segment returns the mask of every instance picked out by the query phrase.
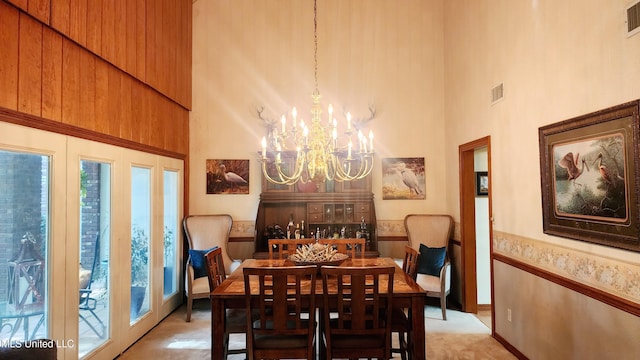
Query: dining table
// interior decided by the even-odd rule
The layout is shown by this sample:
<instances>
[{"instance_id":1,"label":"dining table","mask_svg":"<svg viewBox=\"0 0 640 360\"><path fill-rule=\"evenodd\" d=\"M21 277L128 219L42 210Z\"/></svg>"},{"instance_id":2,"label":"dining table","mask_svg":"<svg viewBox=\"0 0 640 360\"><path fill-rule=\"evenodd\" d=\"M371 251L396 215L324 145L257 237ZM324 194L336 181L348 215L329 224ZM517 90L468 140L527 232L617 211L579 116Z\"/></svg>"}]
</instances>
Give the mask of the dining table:
<instances>
[{"instance_id":1,"label":"dining table","mask_svg":"<svg viewBox=\"0 0 640 360\"><path fill-rule=\"evenodd\" d=\"M394 306L410 309L413 337L409 350L412 355L412 359L421 360L426 358L424 309L426 300L426 291L419 286L391 257L378 257L376 258L349 258L336 266L353 267L394 266L393 302ZM292 261L285 259L246 259L218 286L210 293L211 309L211 359L223 359L225 347L224 341L225 315L227 309L239 309L245 307L245 292L243 268L248 267L277 267L296 266ZM322 278L318 275L316 283L316 306L322 306L323 285Z\"/></svg>"}]
</instances>

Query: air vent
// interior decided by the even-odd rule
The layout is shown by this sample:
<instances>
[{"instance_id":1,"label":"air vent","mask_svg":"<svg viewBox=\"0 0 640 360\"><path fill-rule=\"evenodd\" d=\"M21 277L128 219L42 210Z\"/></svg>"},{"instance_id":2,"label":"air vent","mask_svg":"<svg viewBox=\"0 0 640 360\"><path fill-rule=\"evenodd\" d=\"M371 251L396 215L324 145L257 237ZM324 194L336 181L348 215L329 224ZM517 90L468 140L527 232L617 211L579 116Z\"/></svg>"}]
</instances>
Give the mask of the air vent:
<instances>
[{"instance_id":1,"label":"air vent","mask_svg":"<svg viewBox=\"0 0 640 360\"><path fill-rule=\"evenodd\" d=\"M630 5L627 9L627 26L628 36L630 36L640 32L640 1L636 1L633 5Z\"/></svg>"},{"instance_id":2,"label":"air vent","mask_svg":"<svg viewBox=\"0 0 640 360\"><path fill-rule=\"evenodd\" d=\"M501 83L492 89L492 103L495 103L503 98L504 95L503 90L503 84Z\"/></svg>"}]
</instances>

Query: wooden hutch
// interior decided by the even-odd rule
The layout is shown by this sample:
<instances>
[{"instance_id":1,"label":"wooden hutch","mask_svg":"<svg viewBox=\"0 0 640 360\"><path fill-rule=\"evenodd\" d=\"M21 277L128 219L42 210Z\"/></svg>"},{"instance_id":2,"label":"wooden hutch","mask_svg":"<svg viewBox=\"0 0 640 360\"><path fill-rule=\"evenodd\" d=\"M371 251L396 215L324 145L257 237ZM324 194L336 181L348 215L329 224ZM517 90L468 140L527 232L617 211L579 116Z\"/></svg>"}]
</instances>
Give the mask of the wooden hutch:
<instances>
[{"instance_id":1,"label":"wooden hutch","mask_svg":"<svg viewBox=\"0 0 640 360\"><path fill-rule=\"evenodd\" d=\"M319 232L321 238L330 238L341 237L350 238L363 237L367 238L366 256L377 256L376 217L373 196L371 189L371 176L361 180L348 182L326 181L322 183L297 184L288 186L269 183L262 177L262 191L256 219L255 258L265 257L268 250L268 238L287 238L287 229L291 238L295 237L296 230L302 238L319 237L315 234Z\"/></svg>"}]
</instances>

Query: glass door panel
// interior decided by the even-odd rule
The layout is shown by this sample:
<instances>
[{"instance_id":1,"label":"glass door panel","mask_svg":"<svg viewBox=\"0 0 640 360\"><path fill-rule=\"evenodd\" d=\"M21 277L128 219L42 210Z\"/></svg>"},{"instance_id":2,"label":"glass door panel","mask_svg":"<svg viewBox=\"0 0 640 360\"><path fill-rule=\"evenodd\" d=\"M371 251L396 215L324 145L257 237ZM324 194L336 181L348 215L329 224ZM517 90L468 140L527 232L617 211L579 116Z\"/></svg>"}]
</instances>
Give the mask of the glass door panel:
<instances>
[{"instance_id":1,"label":"glass door panel","mask_svg":"<svg viewBox=\"0 0 640 360\"><path fill-rule=\"evenodd\" d=\"M102 344L109 338L110 326L110 275L109 256L110 252L111 184L111 167L110 163L105 163L83 160L80 165L80 195L79 204L80 208L79 257L79 275L78 279L79 299L78 338L79 356L82 357Z\"/></svg>"},{"instance_id":2,"label":"glass door panel","mask_svg":"<svg viewBox=\"0 0 640 360\"><path fill-rule=\"evenodd\" d=\"M48 306L50 300L48 283L50 278L49 236L50 230L50 192L51 160L49 156L24 152L0 150L0 250L0 287L0 346L6 346L13 342L49 337L48 330L49 317Z\"/></svg>"},{"instance_id":3,"label":"glass door panel","mask_svg":"<svg viewBox=\"0 0 640 360\"><path fill-rule=\"evenodd\" d=\"M150 310L150 285L149 281L150 257L151 215L151 169L133 166L131 170L131 287L130 310L130 324L134 323L143 315Z\"/></svg>"},{"instance_id":4,"label":"glass door panel","mask_svg":"<svg viewBox=\"0 0 640 360\"><path fill-rule=\"evenodd\" d=\"M177 291L177 278L178 274L177 257L177 238L179 222L178 212L179 194L179 187L178 171L163 170L163 183L164 187L163 196L164 211L163 256L164 272L163 277L164 281L163 286L163 297L168 297Z\"/></svg>"}]
</instances>

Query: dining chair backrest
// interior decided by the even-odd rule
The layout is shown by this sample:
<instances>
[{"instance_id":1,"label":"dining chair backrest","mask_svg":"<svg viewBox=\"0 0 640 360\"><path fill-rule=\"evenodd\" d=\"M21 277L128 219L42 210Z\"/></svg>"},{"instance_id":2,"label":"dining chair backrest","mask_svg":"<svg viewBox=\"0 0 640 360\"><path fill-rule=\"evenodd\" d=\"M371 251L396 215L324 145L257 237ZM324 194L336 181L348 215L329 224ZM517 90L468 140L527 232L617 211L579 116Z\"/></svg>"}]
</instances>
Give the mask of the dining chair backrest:
<instances>
[{"instance_id":1,"label":"dining chair backrest","mask_svg":"<svg viewBox=\"0 0 640 360\"><path fill-rule=\"evenodd\" d=\"M402 268L404 272L408 275L415 281L417 276L417 267L419 254L418 251L409 246L405 246L405 253Z\"/></svg>"},{"instance_id":2,"label":"dining chair backrest","mask_svg":"<svg viewBox=\"0 0 640 360\"><path fill-rule=\"evenodd\" d=\"M412 307L407 308L394 305L392 312L392 337L396 332L398 335L398 347L391 349L392 353L399 353L402 360L410 359L411 355L409 348L412 344L413 339L412 336L411 321ZM417 277L417 271L419 252L411 247L406 245L402 268L406 275L415 281Z\"/></svg>"},{"instance_id":3,"label":"dining chair backrest","mask_svg":"<svg viewBox=\"0 0 640 360\"><path fill-rule=\"evenodd\" d=\"M387 359L391 358L391 313L393 293L393 278L395 270L393 266L356 267L322 266L321 271L323 282L323 310L327 358L348 358L371 357ZM336 286L329 285L334 278L338 281Z\"/></svg>"},{"instance_id":4,"label":"dining chair backrest","mask_svg":"<svg viewBox=\"0 0 640 360\"><path fill-rule=\"evenodd\" d=\"M315 295L316 287L315 282L318 271L317 266L294 266L290 267L243 267L246 313L258 313L257 320L252 320L250 316L247 322L247 353L249 359L278 358L303 358L312 359L315 355Z\"/></svg>"},{"instance_id":5,"label":"dining chair backrest","mask_svg":"<svg viewBox=\"0 0 640 360\"><path fill-rule=\"evenodd\" d=\"M269 255L269 259L273 259L276 254L278 259L286 259L290 255L295 254L297 247L303 245L315 243L315 239L306 238L304 239L268 239Z\"/></svg>"},{"instance_id":6,"label":"dining chair backrest","mask_svg":"<svg viewBox=\"0 0 640 360\"><path fill-rule=\"evenodd\" d=\"M205 254L205 263L207 270L208 277L210 290L212 291L223 282L226 277L226 273L224 267L224 262L222 254L222 248L219 247Z\"/></svg>"},{"instance_id":7,"label":"dining chair backrest","mask_svg":"<svg viewBox=\"0 0 640 360\"><path fill-rule=\"evenodd\" d=\"M224 337L225 355L236 354L246 354L246 348L241 348L229 349L229 334L246 334L246 313L244 309L230 309L225 312L224 327ZM224 262L222 254L222 249L219 247L204 254L205 265L207 272L207 276L209 283L209 287L212 291L222 284L226 277ZM218 318L214 320L221 322Z\"/></svg>"},{"instance_id":8,"label":"dining chair backrest","mask_svg":"<svg viewBox=\"0 0 640 360\"><path fill-rule=\"evenodd\" d=\"M453 219L450 215L442 214L410 214L405 217L405 228L407 233L409 246L419 251L419 245L424 244L431 248L435 248L448 247L450 237L452 233L454 224Z\"/></svg>"},{"instance_id":9,"label":"dining chair backrest","mask_svg":"<svg viewBox=\"0 0 640 360\"><path fill-rule=\"evenodd\" d=\"M186 217L183 221L183 225L190 249L199 250L205 250L217 246L223 249L222 254L226 268L225 269L226 273L232 273L231 269L232 259L228 253L228 241L233 221L231 216L226 214L213 214L209 215L191 215Z\"/></svg>"},{"instance_id":10,"label":"dining chair backrest","mask_svg":"<svg viewBox=\"0 0 640 360\"><path fill-rule=\"evenodd\" d=\"M365 238L351 238L349 239L319 239L317 243L323 244L327 244L333 246L338 252L349 255L352 258L361 257L359 258L364 258L365 252Z\"/></svg>"}]
</instances>

